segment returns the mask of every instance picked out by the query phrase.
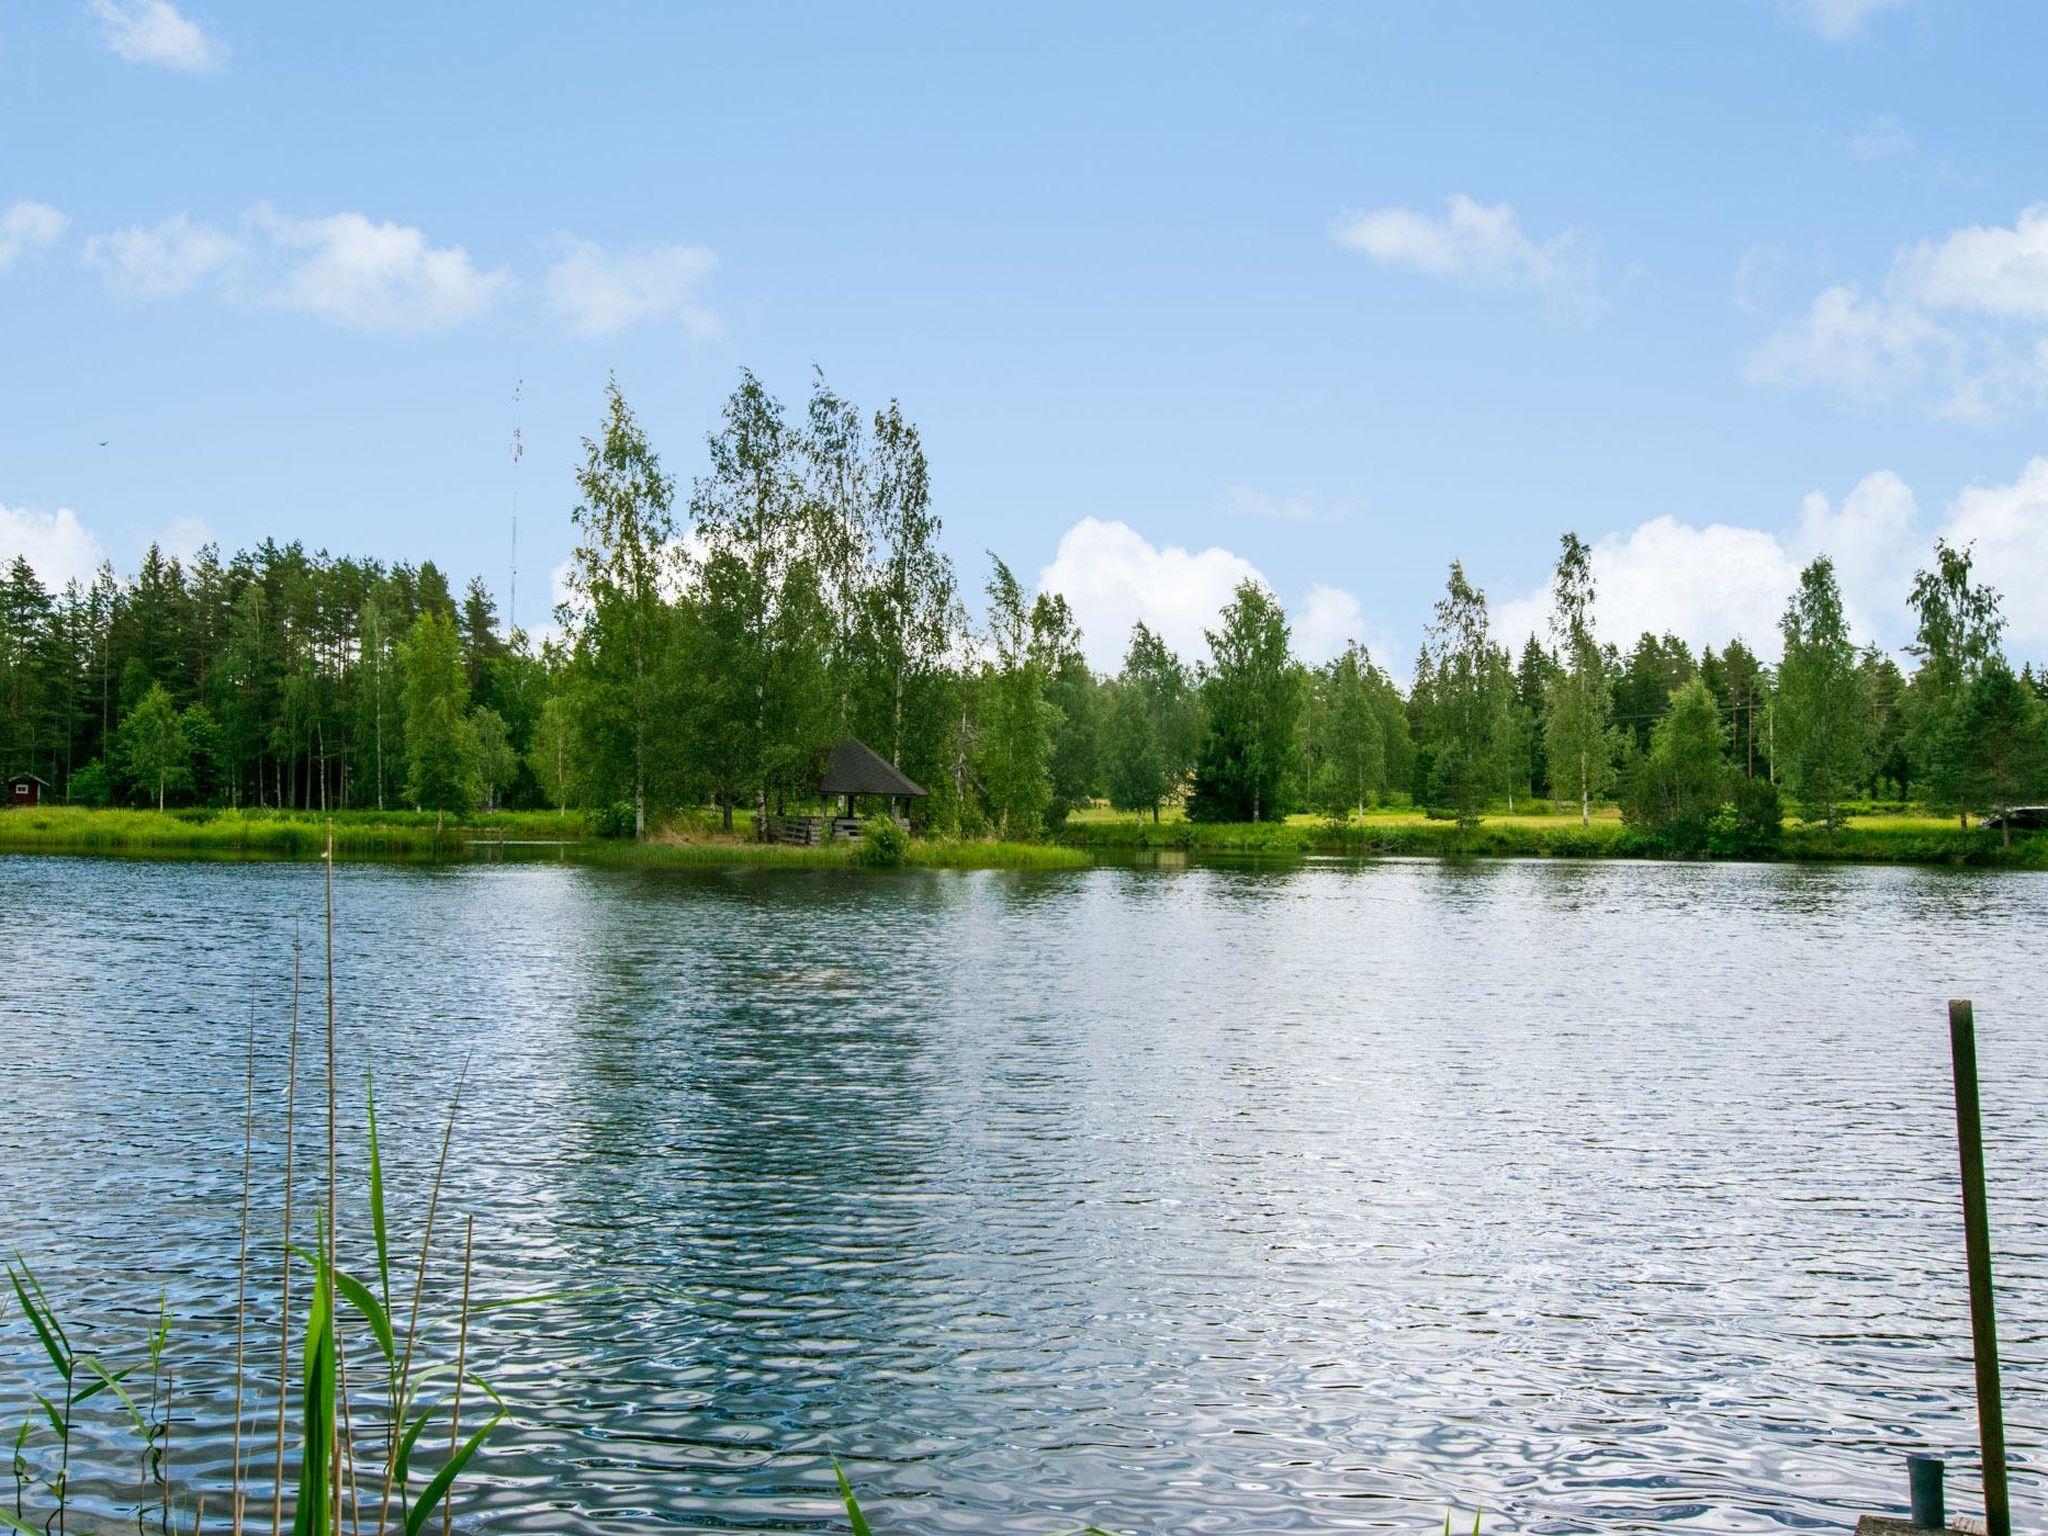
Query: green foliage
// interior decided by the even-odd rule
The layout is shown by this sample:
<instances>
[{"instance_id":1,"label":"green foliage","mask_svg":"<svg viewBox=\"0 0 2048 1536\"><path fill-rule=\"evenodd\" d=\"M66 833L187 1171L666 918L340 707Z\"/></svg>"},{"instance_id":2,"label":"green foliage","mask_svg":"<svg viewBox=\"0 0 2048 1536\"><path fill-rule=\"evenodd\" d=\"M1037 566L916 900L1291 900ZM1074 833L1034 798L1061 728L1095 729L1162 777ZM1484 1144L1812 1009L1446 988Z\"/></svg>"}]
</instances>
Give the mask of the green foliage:
<instances>
[{"instance_id":1,"label":"green foliage","mask_svg":"<svg viewBox=\"0 0 2048 1536\"><path fill-rule=\"evenodd\" d=\"M467 688L454 621L447 613L428 609L417 617L402 652L404 678L403 698L408 764L406 795L417 809L462 814L477 805L479 746L476 731L467 714Z\"/></svg>"},{"instance_id":2,"label":"green foliage","mask_svg":"<svg viewBox=\"0 0 2048 1536\"><path fill-rule=\"evenodd\" d=\"M983 795L1001 837L1038 835L1053 795L1052 760L1059 713L1047 696L1047 678L1020 585L1006 563L992 555L993 569L987 590L990 657L981 668L979 735L976 758Z\"/></svg>"},{"instance_id":3,"label":"green foliage","mask_svg":"<svg viewBox=\"0 0 2048 1536\"><path fill-rule=\"evenodd\" d=\"M1149 811L1157 820L1163 804L1180 790L1190 772L1199 735L1199 706L1187 668L1146 624L1135 623L1124 664L1112 691L1105 734L1106 786L1112 805L1122 810Z\"/></svg>"},{"instance_id":4,"label":"green foliage","mask_svg":"<svg viewBox=\"0 0 2048 1536\"><path fill-rule=\"evenodd\" d=\"M1804 817L1833 835L1843 824L1842 802L1860 790L1868 763L1871 725L1866 682L1848 628L1832 562L1822 555L1806 567L1780 626L1785 640L1777 693L1780 771Z\"/></svg>"},{"instance_id":5,"label":"green foliage","mask_svg":"<svg viewBox=\"0 0 2048 1536\"><path fill-rule=\"evenodd\" d=\"M1727 736L1715 698L1704 681L1694 677L1674 692L1669 709L1652 731L1649 749L1636 767L1624 808L1625 822L1659 838L1676 851L1695 853L1705 850L1728 787Z\"/></svg>"},{"instance_id":6,"label":"green foliage","mask_svg":"<svg viewBox=\"0 0 2048 1536\"><path fill-rule=\"evenodd\" d=\"M1612 703L1606 665L1593 632L1591 613L1595 595L1590 549L1574 534L1567 533L1553 579L1552 631L1563 661L1544 677L1543 754L1554 796L1577 802L1582 825L1589 822L1591 806L1611 784L1616 744L1610 722Z\"/></svg>"},{"instance_id":7,"label":"green foliage","mask_svg":"<svg viewBox=\"0 0 2048 1536\"><path fill-rule=\"evenodd\" d=\"M1299 769L1299 727L1307 692L1303 668L1291 658L1286 616L1277 600L1255 581L1240 582L1217 630L1206 632L1212 659L1203 670L1200 689L1207 730L1197 756L1188 813L1196 821L1260 821L1286 815Z\"/></svg>"},{"instance_id":8,"label":"green foliage","mask_svg":"<svg viewBox=\"0 0 2048 1536\"><path fill-rule=\"evenodd\" d=\"M2048 706L2014 674L2000 657L1984 663L1966 689L1946 728L1942 760L1950 767L1958 803L1967 808L2003 813L2048 791ZM2010 845L2011 825L2001 818L2001 842Z\"/></svg>"},{"instance_id":9,"label":"green foliage","mask_svg":"<svg viewBox=\"0 0 2048 1536\"><path fill-rule=\"evenodd\" d=\"M617 840L636 836L637 826L636 807L630 801L616 801L591 810L587 823L591 834L600 839Z\"/></svg>"},{"instance_id":10,"label":"green foliage","mask_svg":"<svg viewBox=\"0 0 2048 1536\"><path fill-rule=\"evenodd\" d=\"M568 698L557 696L548 699L541 709L534 729L528 759L530 769L548 803L559 809L567 807L578 795L580 762L582 750L572 706Z\"/></svg>"},{"instance_id":11,"label":"green foliage","mask_svg":"<svg viewBox=\"0 0 2048 1536\"><path fill-rule=\"evenodd\" d=\"M1393 687L1363 647L1355 643L1310 675L1307 718L1308 797L1317 808L1335 816L1363 809L1388 789L1386 730L1388 714L1381 706L1379 691Z\"/></svg>"},{"instance_id":12,"label":"green foliage","mask_svg":"<svg viewBox=\"0 0 2048 1536\"><path fill-rule=\"evenodd\" d=\"M1429 803L1448 810L1462 828L1476 827L1487 804L1506 789L1514 743L1511 711L1514 678L1505 653L1490 642L1485 596L1469 584L1459 562L1452 562L1445 596L1436 603L1422 664L1428 678L1423 737L1430 754L1425 792Z\"/></svg>"},{"instance_id":13,"label":"green foliage","mask_svg":"<svg viewBox=\"0 0 2048 1536\"><path fill-rule=\"evenodd\" d=\"M635 835L645 834L650 796L658 792L656 765L665 724L675 716L666 704L667 662L677 625L664 591L675 582L674 488L614 380L607 383L604 420L598 437L583 439L584 461L576 474L580 500L570 515L579 535L568 575L569 597L557 617L575 630L570 690L578 736L586 754L579 768L596 794L633 803Z\"/></svg>"},{"instance_id":14,"label":"green foliage","mask_svg":"<svg viewBox=\"0 0 2048 1536\"><path fill-rule=\"evenodd\" d=\"M97 759L73 772L68 789L69 803L83 807L106 807L112 803L112 782L103 764Z\"/></svg>"},{"instance_id":15,"label":"green foliage","mask_svg":"<svg viewBox=\"0 0 2048 1536\"><path fill-rule=\"evenodd\" d=\"M1901 745L1911 765L1920 797L1932 807L1966 814L1969 808L1968 767L1959 755L1963 741L1958 725L1974 682L1996 657L2004 625L1998 593L1972 580L1972 553L1936 539L1934 568L1917 572L1909 600L1916 614L1915 640L1910 649L1919 661L1905 703Z\"/></svg>"},{"instance_id":16,"label":"green foliage","mask_svg":"<svg viewBox=\"0 0 2048 1536\"><path fill-rule=\"evenodd\" d=\"M909 836L892 815L870 815L862 819L859 846L859 862L874 867L898 867L907 861L910 843Z\"/></svg>"},{"instance_id":17,"label":"green foliage","mask_svg":"<svg viewBox=\"0 0 2048 1536\"><path fill-rule=\"evenodd\" d=\"M498 711L487 706L480 706L471 712L470 725L476 745L476 775L483 805L487 809L496 809L502 791L509 783L519 768L519 757L512 747L508 726Z\"/></svg>"},{"instance_id":18,"label":"green foliage","mask_svg":"<svg viewBox=\"0 0 2048 1536\"><path fill-rule=\"evenodd\" d=\"M131 710L117 737L117 753L129 779L162 810L168 790L186 783L190 765L190 751L178 711L162 684L152 684Z\"/></svg>"},{"instance_id":19,"label":"green foliage","mask_svg":"<svg viewBox=\"0 0 2048 1536\"><path fill-rule=\"evenodd\" d=\"M1767 858L1776 854L1784 842L1782 809L1776 787L1767 780L1734 777L1731 798L1718 809L1709 824L1706 851L1718 857L1744 857Z\"/></svg>"}]
</instances>

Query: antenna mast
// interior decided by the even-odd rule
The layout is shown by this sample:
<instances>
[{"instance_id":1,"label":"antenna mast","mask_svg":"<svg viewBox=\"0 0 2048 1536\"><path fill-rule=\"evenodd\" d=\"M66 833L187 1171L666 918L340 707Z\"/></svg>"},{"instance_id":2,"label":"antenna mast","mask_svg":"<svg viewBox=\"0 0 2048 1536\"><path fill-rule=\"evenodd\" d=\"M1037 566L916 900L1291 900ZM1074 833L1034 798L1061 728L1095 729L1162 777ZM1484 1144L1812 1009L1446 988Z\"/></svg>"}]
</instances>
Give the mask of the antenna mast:
<instances>
[{"instance_id":1,"label":"antenna mast","mask_svg":"<svg viewBox=\"0 0 2048 1536\"><path fill-rule=\"evenodd\" d=\"M519 418L523 394L523 375L515 379L514 406L514 423L511 439L511 456L514 472L512 492L511 551L506 622L506 639L509 644L517 632L516 610L518 565L517 550L518 469L523 456L523 437Z\"/></svg>"}]
</instances>

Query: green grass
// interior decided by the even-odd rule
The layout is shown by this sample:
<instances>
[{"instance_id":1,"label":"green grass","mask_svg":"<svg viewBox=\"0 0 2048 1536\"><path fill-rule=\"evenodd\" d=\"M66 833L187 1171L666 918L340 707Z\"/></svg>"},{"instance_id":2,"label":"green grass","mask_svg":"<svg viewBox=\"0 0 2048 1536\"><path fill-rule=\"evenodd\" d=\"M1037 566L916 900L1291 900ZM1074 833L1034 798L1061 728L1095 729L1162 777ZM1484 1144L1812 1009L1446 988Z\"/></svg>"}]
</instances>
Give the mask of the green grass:
<instances>
[{"instance_id":1,"label":"green grass","mask_svg":"<svg viewBox=\"0 0 2048 1536\"><path fill-rule=\"evenodd\" d=\"M574 840L577 858L607 865L732 864L809 867L850 867L858 863L857 844L841 843L809 848L762 843L714 832L710 815L686 812L675 820L683 836L640 843L584 838L581 814L543 811L500 812L452 818L410 811L321 813L261 810L41 808L0 810L0 851L214 855L224 857L316 858L323 852L331 822L337 853L344 858L432 857L461 854L474 842ZM905 861L909 866L943 868L1076 868L1092 862L1085 853L1067 846L965 839L913 839Z\"/></svg>"},{"instance_id":2,"label":"green grass","mask_svg":"<svg viewBox=\"0 0 2048 1536\"><path fill-rule=\"evenodd\" d=\"M308 811L180 809L170 811L41 807L0 811L0 850L92 852L189 852L237 856L316 857L323 851L331 823L337 852L348 857L421 855L454 852L476 839L549 839L581 836L581 815L550 812L499 812L454 818L409 811L351 811L326 814Z\"/></svg>"},{"instance_id":3,"label":"green grass","mask_svg":"<svg viewBox=\"0 0 2048 1536\"><path fill-rule=\"evenodd\" d=\"M1476 828L1466 829L1403 806L1338 820L1298 815L1276 823L1190 823L1174 812L1159 821L1089 809L1071 816L1059 836L1069 846L1099 852L1146 849L1286 856L1326 853L1368 856L1638 858L1669 858L1668 849L1624 824L1614 807L1603 808L1583 827L1575 814L1489 813ZM2005 849L1994 832L1962 831L1953 819L1897 813L1852 818L1830 841L1825 829L1788 820L1776 858L1802 862L1860 862L2048 870L2048 837L2021 837Z\"/></svg>"}]
</instances>

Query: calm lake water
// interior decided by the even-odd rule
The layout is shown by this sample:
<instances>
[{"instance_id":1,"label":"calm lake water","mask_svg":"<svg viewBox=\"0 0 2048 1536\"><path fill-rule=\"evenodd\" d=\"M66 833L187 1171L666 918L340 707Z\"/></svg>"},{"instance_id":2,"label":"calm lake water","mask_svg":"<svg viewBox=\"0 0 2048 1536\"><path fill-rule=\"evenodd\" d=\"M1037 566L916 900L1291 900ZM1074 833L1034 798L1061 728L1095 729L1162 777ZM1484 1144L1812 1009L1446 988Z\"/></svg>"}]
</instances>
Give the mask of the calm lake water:
<instances>
[{"instance_id":1,"label":"calm lake water","mask_svg":"<svg viewBox=\"0 0 2048 1536\"><path fill-rule=\"evenodd\" d=\"M883 875L755 870L620 872L537 862L430 868L343 866L337 887L346 1163L360 1175L362 1074L373 1067L403 1240L413 1241L449 1085L471 1060L450 1205L474 1216L479 1295L601 1284L614 1290L490 1317L471 1353L517 1410L486 1462L480 1528L496 1531L823 1530L835 1526L829 1456L838 1455L883 1532L1046 1532L1091 1520L1134 1533L1431 1531L1448 1505L1485 1507L1489 1532L1846 1530L1854 1513L1902 1505L1906 1449L1952 1450L1952 1499L1974 1496L1974 1435L1944 1000L1978 1001L2018 1523L2037 1528L2048 1491L2048 876L1786 867L1401 863ZM318 938L318 867L0 857L0 1246L23 1251L107 1354L130 1358L161 1287L179 1321L180 1469L225 1466L223 1337L232 1337L247 1018L258 1012L258 1159L274 1211L294 923ZM30 1346L8 1318L0 1422L11 1443Z\"/></svg>"}]
</instances>

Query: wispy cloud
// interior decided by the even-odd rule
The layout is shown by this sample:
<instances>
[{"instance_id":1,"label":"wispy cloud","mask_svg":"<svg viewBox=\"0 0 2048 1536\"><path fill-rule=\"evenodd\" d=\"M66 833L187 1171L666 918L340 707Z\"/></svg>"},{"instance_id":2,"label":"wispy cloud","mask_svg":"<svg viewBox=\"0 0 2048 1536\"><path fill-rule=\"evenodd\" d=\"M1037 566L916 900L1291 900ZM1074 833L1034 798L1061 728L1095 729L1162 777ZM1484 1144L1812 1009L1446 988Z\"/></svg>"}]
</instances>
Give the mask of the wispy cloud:
<instances>
[{"instance_id":1,"label":"wispy cloud","mask_svg":"<svg viewBox=\"0 0 2048 1536\"><path fill-rule=\"evenodd\" d=\"M100 24L102 37L112 52L129 61L190 73L211 73L226 68L228 48L166 0L90 0L90 10Z\"/></svg>"},{"instance_id":2,"label":"wispy cloud","mask_svg":"<svg viewBox=\"0 0 2048 1536\"><path fill-rule=\"evenodd\" d=\"M1912 136L1896 118L1884 114L1849 137L1848 146L1852 157L1860 162L1870 163L1909 156L1917 153L1918 145Z\"/></svg>"},{"instance_id":3,"label":"wispy cloud","mask_svg":"<svg viewBox=\"0 0 2048 1536\"><path fill-rule=\"evenodd\" d=\"M1880 12L1902 7L1908 0L1795 0L1796 9L1806 23L1822 37L1835 41L1845 40L1858 34L1869 19Z\"/></svg>"},{"instance_id":4,"label":"wispy cloud","mask_svg":"<svg viewBox=\"0 0 2048 1536\"><path fill-rule=\"evenodd\" d=\"M375 332L422 332L448 329L479 318L514 286L509 273L479 266L461 245L434 246L421 229L350 212L314 217L293 216L261 203L247 211L234 231L178 214L154 225L130 227L90 238L84 254L116 290L137 297L168 297L210 286L229 300L307 313L344 327Z\"/></svg>"},{"instance_id":5,"label":"wispy cloud","mask_svg":"<svg viewBox=\"0 0 2048 1536\"><path fill-rule=\"evenodd\" d=\"M163 297L187 292L243 259L244 247L239 239L213 226L193 221L182 212L151 226L134 226L87 239L84 250L86 262L102 271L115 289L134 296Z\"/></svg>"},{"instance_id":6,"label":"wispy cloud","mask_svg":"<svg viewBox=\"0 0 2048 1536\"><path fill-rule=\"evenodd\" d=\"M1531 288L1582 306L1593 296L1594 258L1589 242L1575 229L1541 240L1527 234L1509 203L1484 204L1462 193L1449 196L1441 216L1398 205L1345 213L1331 227L1331 237L1340 247L1358 252L1383 265L1474 286Z\"/></svg>"},{"instance_id":7,"label":"wispy cloud","mask_svg":"<svg viewBox=\"0 0 2048 1536\"><path fill-rule=\"evenodd\" d=\"M1338 522L1348 517L1354 509L1351 503L1326 504L1306 495L1277 495L1239 482L1226 487L1221 499L1222 509L1231 516L1299 525L1314 525Z\"/></svg>"},{"instance_id":8,"label":"wispy cloud","mask_svg":"<svg viewBox=\"0 0 2048 1536\"><path fill-rule=\"evenodd\" d=\"M251 210L250 223L288 258L285 276L265 294L265 303L308 312L350 327L381 331L442 330L479 317L512 286L509 273L479 268L461 245L434 247L420 229L351 212L316 218L289 217L263 205Z\"/></svg>"},{"instance_id":9,"label":"wispy cloud","mask_svg":"<svg viewBox=\"0 0 2048 1536\"><path fill-rule=\"evenodd\" d=\"M715 335L719 328L717 317L699 301L698 292L716 265L713 253L701 247L679 244L639 246L610 250L587 240L563 237L559 259L547 270L546 287L547 306L575 334L586 337L610 336L640 323L672 323L699 337Z\"/></svg>"},{"instance_id":10,"label":"wispy cloud","mask_svg":"<svg viewBox=\"0 0 2048 1536\"><path fill-rule=\"evenodd\" d=\"M2011 226L1972 226L1898 250L1881 285L1869 291L1854 283L1837 283L1821 291L1804 313L1761 343L1746 361L1745 375L1754 381L1825 389L1865 403L1911 402L1942 416L1970 420L2048 401L2048 203L2025 208Z\"/></svg>"},{"instance_id":11,"label":"wispy cloud","mask_svg":"<svg viewBox=\"0 0 2048 1536\"><path fill-rule=\"evenodd\" d=\"M0 272L5 272L26 254L53 246L62 236L69 223L68 218L54 206L29 200L17 200L0 211Z\"/></svg>"}]
</instances>

